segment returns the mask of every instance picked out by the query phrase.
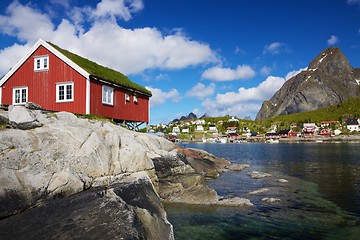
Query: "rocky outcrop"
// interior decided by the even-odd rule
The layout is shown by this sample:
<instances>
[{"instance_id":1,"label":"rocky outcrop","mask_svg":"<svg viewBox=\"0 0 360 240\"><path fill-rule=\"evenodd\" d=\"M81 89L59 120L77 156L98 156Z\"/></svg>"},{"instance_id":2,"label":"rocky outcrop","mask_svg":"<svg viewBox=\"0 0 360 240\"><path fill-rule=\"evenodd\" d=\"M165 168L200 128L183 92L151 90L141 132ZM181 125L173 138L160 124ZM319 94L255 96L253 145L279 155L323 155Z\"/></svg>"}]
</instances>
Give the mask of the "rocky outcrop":
<instances>
[{"instance_id":1,"label":"rocky outcrop","mask_svg":"<svg viewBox=\"0 0 360 240\"><path fill-rule=\"evenodd\" d=\"M166 214L163 209L162 204L156 193L152 190L151 183L146 174L140 173L126 177L119 183L115 183L106 188L102 187L93 188L73 195L69 197L55 199L17 215L4 219L0 223L0 230L2 239L173 239L173 236L171 224L166 220Z\"/></svg>"},{"instance_id":2,"label":"rocky outcrop","mask_svg":"<svg viewBox=\"0 0 360 240\"><path fill-rule=\"evenodd\" d=\"M212 205L235 206L253 206L253 204L247 199L235 197L218 196L216 191L208 187L204 184L206 178L215 178L221 173L228 170L229 168L238 170L240 171L249 165L232 164L228 161L222 158L218 158L202 150L194 149L180 149L176 156L166 156L153 159L156 172L159 178L159 182L158 193L164 202L193 204Z\"/></svg>"},{"instance_id":3,"label":"rocky outcrop","mask_svg":"<svg viewBox=\"0 0 360 240\"><path fill-rule=\"evenodd\" d=\"M151 177L156 177L153 172L154 166L151 159L158 156L168 154L170 150L175 150L175 146L167 140L132 132L107 122L93 121L85 119L78 119L74 114L63 112L52 114L43 114L38 110L31 112L39 123L44 126L25 131L17 129L10 129L2 130L0 136L0 155L2 160L0 164L0 216L2 217L15 211L19 211L35 203L40 199L60 195L67 196L95 186L110 184L115 176L125 173L131 173L148 170ZM12 113L9 109L9 120ZM7 205L2 199L7 199ZM11 202L17 203L13 207Z\"/></svg>"},{"instance_id":4,"label":"rocky outcrop","mask_svg":"<svg viewBox=\"0 0 360 240\"><path fill-rule=\"evenodd\" d=\"M320 109L341 102L345 99L360 95L360 70L352 67L339 48L331 47L326 49L309 64L308 68L292 78L286 81L282 87L278 90L270 100L264 102L255 119L263 119L283 115Z\"/></svg>"},{"instance_id":5,"label":"rocky outcrop","mask_svg":"<svg viewBox=\"0 0 360 240\"><path fill-rule=\"evenodd\" d=\"M162 206L162 201L198 204L213 204L233 206L253 205L248 199L219 197L216 192L205 185L205 179L217 177L221 172L231 169L241 170L244 166L231 165L228 161L196 149L182 149L166 139L151 135L133 132L106 121L77 118L74 114L64 112L44 113L35 106L33 110L20 106L10 106L8 112L0 110L1 122L4 127L0 128L0 219L0 230L10 235L17 230L13 227L15 222L24 225L23 231L13 234L34 239L41 235L50 238L71 238L76 232L85 238L92 236L107 236L118 239L173 239L172 225L167 221L165 212ZM51 222L47 228L41 225L39 221ZM122 221L128 227L113 227ZM119 237L114 237L119 230ZM31 231L35 235L28 235Z\"/></svg>"},{"instance_id":6,"label":"rocky outcrop","mask_svg":"<svg viewBox=\"0 0 360 240\"><path fill-rule=\"evenodd\" d=\"M80 223L82 214L95 214L99 205L104 207L108 215L101 215L99 221L107 222L112 218L117 217L130 225L140 220L146 235L139 233L139 239L169 239L173 237L172 226L168 223L165 212L153 184L157 179L152 158L170 154L176 151L176 146L167 140L146 134L142 134L130 131L106 121L96 121L78 118L73 114L65 112L43 114L40 110L30 110L22 106L10 107L8 112L1 112L2 123L8 126L0 131L0 218L7 218L0 223L5 224L3 229L7 229L5 222L11 219L27 218L28 211L34 206L43 207L46 215L47 204L50 200L61 198L70 205L74 201L82 210L82 204L88 201L94 203L80 213L78 220L76 213L71 219L75 222L69 230L65 225L61 236L66 238L67 234L95 227L108 231L112 224L97 226L98 222L89 220ZM116 201L104 200L109 198L96 199L96 194L84 194L95 187L113 189L113 197ZM143 176L138 184L134 178L132 189L119 184L115 189L112 185L124 182L124 176L132 176L141 173ZM54 207L59 212L58 218L66 217L65 211L70 212L76 208L71 208L67 210ZM123 214L120 210L112 211L115 207L128 208L135 213ZM42 232L43 225L39 225L38 231ZM108 196L112 191L108 191L104 196ZM57 222L52 216L51 221ZM51 235L52 229L48 229ZM151 195L155 197L146 198ZM152 209L158 212L149 211ZM145 203L145 207L140 206Z\"/></svg>"}]
</instances>

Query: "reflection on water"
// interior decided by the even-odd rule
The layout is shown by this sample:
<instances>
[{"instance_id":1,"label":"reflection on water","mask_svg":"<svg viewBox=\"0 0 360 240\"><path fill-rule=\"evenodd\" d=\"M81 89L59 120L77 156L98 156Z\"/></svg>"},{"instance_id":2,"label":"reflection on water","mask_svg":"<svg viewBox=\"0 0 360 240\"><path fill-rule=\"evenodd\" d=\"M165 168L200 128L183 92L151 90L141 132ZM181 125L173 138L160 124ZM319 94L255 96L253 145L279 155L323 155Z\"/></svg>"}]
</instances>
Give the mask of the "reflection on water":
<instances>
[{"instance_id":1,"label":"reflection on water","mask_svg":"<svg viewBox=\"0 0 360 240\"><path fill-rule=\"evenodd\" d=\"M279 144L273 145L267 144L189 144L185 147L200 148L236 163L248 163L252 167L242 172L230 172L222 174L218 179L209 181L209 186L215 188L220 195L225 196L231 195L249 198L256 206L245 208L233 208L194 206L170 205L166 206L170 222L174 225L176 239L338 239L359 239L360 233L360 160L358 160L360 144ZM255 170L271 173L273 177L255 180L250 178L248 172ZM271 203L265 203L260 200L265 197L281 198L281 202ZM270 191L252 196L248 193L261 188L268 188ZM279 183L280 178L287 178L289 183Z\"/></svg>"}]
</instances>

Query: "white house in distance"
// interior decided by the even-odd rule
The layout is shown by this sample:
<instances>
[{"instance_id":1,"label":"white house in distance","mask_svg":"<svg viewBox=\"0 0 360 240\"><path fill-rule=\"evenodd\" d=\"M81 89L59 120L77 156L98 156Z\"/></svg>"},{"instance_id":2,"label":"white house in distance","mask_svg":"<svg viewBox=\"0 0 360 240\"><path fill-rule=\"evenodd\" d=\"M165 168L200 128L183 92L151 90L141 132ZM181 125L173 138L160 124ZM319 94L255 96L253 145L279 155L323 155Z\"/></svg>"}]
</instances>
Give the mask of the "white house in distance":
<instances>
[{"instance_id":1,"label":"white house in distance","mask_svg":"<svg viewBox=\"0 0 360 240\"><path fill-rule=\"evenodd\" d=\"M204 130L204 129L203 125L196 125L196 130L194 131L203 132Z\"/></svg>"},{"instance_id":2,"label":"white house in distance","mask_svg":"<svg viewBox=\"0 0 360 240\"><path fill-rule=\"evenodd\" d=\"M356 131L360 131L360 119L349 119L346 121L347 129L351 132Z\"/></svg>"},{"instance_id":3,"label":"white house in distance","mask_svg":"<svg viewBox=\"0 0 360 240\"><path fill-rule=\"evenodd\" d=\"M205 120L201 119L199 119L195 121L194 120L193 124L198 125L204 125L205 124Z\"/></svg>"},{"instance_id":4,"label":"white house in distance","mask_svg":"<svg viewBox=\"0 0 360 240\"><path fill-rule=\"evenodd\" d=\"M174 126L176 127L173 127L172 132L173 133L178 134L176 133L180 133L180 128L178 126Z\"/></svg>"},{"instance_id":5,"label":"white house in distance","mask_svg":"<svg viewBox=\"0 0 360 240\"><path fill-rule=\"evenodd\" d=\"M230 117L232 118L227 121L230 122L239 122L237 121L239 120L234 117Z\"/></svg>"},{"instance_id":6,"label":"white house in distance","mask_svg":"<svg viewBox=\"0 0 360 240\"><path fill-rule=\"evenodd\" d=\"M216 134L217 130L216 125L210 125L209 128L209 130L207 131L211 132L215 132Z\"/></svg>"},{"instance_id":7,"label":"white house in distance","mask_svg":"<svg viewBox=\"0 0 360 240\"><path fill-rule=\"evenodd\" d=\"M189 128L183 128L182 131L182 133L189 133Z\"/></svg>"}]
</instances>

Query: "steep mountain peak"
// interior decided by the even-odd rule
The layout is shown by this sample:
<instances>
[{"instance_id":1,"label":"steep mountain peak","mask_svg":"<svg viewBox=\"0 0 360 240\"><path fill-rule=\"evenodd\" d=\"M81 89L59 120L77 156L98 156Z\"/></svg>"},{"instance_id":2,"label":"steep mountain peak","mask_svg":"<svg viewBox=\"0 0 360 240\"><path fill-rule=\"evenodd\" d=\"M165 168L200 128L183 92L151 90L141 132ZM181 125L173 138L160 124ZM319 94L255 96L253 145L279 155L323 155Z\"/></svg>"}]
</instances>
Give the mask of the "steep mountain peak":
<instances>
[{"instance_id":1,"label":"steep mountain peak","mask_svg":"<svg viewBox=\"0 0 360 240\"><path fill-rule=\"evenodd\" d=\"M187 119L197 119L197 116L192 112L188 115Z\"/></svg>"},{"instance_id":2,"label":"steep mountain peak","mask_svg":"<svg viewBox=\"0 0 360 240\"><path fill-rule=\"evenodd\" d=\"M270 100L264 102L255 119L260 119L269 118L277 116L320 109L340 102L348 98L360 95L360 70L352 67L347 59L340 49L335 47L330 47L321 52L309 65L307 70L302 72L288 80L284 84L274 95Z\"/></svg>"},{"instance_id":3,"label":"steep mountain peak","mask_svg":"<svg viewBox=\"0 0 360 240\"><path fill-rule=\"evenodd\" d=\"M309 65L308 67L308 71L314 71L319 70L326 73L333 74L339 72L339 73L346 72L351 72L352 68L348 60L338 47L329 47L321 52Z\"/></svg>"},{"instance_id":4,"label":"steep mountain peak","mask_svg":"<svg viewBox=\"0 0 360 240\"><path fill-rule=\"evenodd\" d=\"M200 117L200 119L202 119L210 117L206 112L205 114Z\"/></svg>"}]
</instances>

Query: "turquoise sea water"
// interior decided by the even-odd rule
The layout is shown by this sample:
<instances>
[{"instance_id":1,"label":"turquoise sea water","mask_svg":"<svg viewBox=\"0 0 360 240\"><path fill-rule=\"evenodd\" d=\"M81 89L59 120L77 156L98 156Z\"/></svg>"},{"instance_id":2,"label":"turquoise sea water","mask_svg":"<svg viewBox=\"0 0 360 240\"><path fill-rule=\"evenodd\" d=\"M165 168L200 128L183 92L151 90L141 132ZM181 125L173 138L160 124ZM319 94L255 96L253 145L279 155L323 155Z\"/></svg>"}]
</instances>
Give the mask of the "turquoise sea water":
<instances>
[{"instance_id":1,"label":"turquoise sea water","mask_svg":"<svg viewBox=\"0 0 360 240\"><path fill-rule=\"evenodd\" d=\"M208 185L216 190L220 196L236 196L249 198L255 206L251 207L211 207L191 205L165 205L169 220L173 224L176 239L299 239L360 239L360 143L322 143L266 144L262 143L234 144L201 144L192 143L185 146L202 149L236 163L246 163L252 167L240 172L225 172L217 179L208 181ZM269 173L273 176L261 179L252 179L249 175L249 171L259 171ZM252 195L248 192L267 187L270 191L260 194ZM274 203L266 203L262 201L263 197L271 197L281 199ZM282 183L277 180L283 178L287 179L289 183Z\"/></svg>"}]
</instances>

